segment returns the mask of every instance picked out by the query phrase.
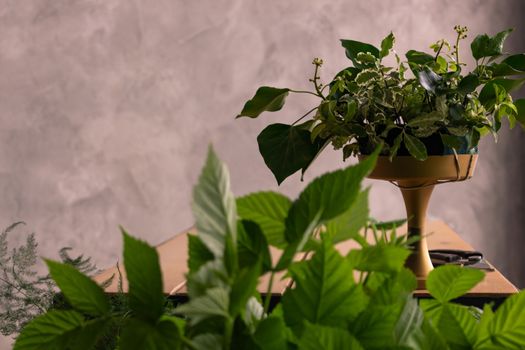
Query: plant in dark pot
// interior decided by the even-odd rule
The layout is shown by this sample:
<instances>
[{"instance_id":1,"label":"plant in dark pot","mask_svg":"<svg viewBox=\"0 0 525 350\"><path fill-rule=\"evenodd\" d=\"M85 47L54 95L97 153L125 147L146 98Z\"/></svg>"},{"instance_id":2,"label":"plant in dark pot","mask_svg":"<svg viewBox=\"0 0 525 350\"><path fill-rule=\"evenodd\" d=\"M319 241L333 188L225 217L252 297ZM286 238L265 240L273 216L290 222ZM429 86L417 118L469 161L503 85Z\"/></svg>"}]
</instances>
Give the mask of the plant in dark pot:
<instances>
[{"instance_id":1,"label":"plant in dark pot","mask_svg":"<svg viewBox=\"0 0 525 350\"><path fill-rule=\"evenodd\" d=\"M298 91L287 88L260 87L252 99L247 102L238 117L256 118L265 111L277 111L282 108L289 93L305 93L317 96L322 101L292 124L270 124L257 137L260 152L279 183L300 169L303 174L317 156L329 144L343 152L343 159L356 155L362 160L380 145L382 149L376 167L368 177L390 181L401 188L407 211L409 235L421 237L414 245L414 252L406 264L415 272L421 287L432 267L423 233L427 207L434 185L445 182L465 180L472 176L476 164L479 139L490 133L497 139L497 133L502 124L502 119L507 118L511 129L518 123L525 126L525 99L513 100L510 93L523 85L525 70L525 54L504 54L503 43L512 30L505 30L492 37L485 34L476 36L469 47L477 65L468 73L460 55L460 45L467 36L467 27L455 26L456 36L453 45L443 39L431 45L432 53L408 50L403 61L393 49L395 38L392 33L383 39L379 48L369 44L352 40L340 40L352 65L339 72L329 84L323 85L318 74L323 62L316 58L314 62L313 91ZM389 66L383 61L390 56L395 56L395 66Z\"/></svg>"}]
</instances>

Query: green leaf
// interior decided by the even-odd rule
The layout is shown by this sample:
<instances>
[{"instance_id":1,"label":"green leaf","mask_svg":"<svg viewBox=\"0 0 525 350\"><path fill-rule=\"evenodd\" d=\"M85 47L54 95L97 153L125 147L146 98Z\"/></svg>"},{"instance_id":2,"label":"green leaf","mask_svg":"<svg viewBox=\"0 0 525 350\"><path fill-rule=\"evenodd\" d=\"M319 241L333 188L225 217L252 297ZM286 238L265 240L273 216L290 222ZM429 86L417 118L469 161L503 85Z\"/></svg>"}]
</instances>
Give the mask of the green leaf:
<instances>
[{"instance_id":1,"label":"green leaf","mask_svg":"<svg viewBox=\"0 0 525 350\"><path fill-rule=\"evenodd\" d=\"M188 234L188 264L189 272L192 273L197 272L201 266L205 264L205 263L214 259L214 255L206 246L197 235Z\"/></svg>"},{"instance_id":2,"label":"green leaf","mask_svg":"<svg viewBox=\"0 0 525 350\"><path fill-rule=\"evenodd\" d=\"M434 57L431 55L427 54L427 53L414 50L409 50L406 54L407 61L410 63L421 65L425 65L429 63L434 61Z\"/></svg>"},{"instance_id":3,"label":"green leaf","mask_svg":"<svg viewBox=\"0 0 525 350\"><path fill-rule=\"evenodd\" d=\"M490 37L486 34L479 35L472 41L471 46L472 53L473 57L477 60L484 57L490 57L502 54L503 52L503 45L505 40L512 30L513 29L507 29L507 30L500 32L493 37Z\"/></svg>"},{"instance_id":4,"label":"green leaf","mask_svg":"<svg viewBox=\"0 0 525 350\"><path fill-rule=\"evenodd\" d=\"M362 345L365 349L384 349L389 347L394 344L394 330L399 317L400 316L402 304L384 305L378 305L370 304L371 306L364 310L352 324L350 328L351 331Z\"/></svg>"},{"instance_id":5,"label":"green leaf","mask_svg":"<svg viewBox=\"0 0 525 350\"><path fill-rule=\"evenodd\" d=\"M418 138L413 136L406 133L404 133L404 143L410 154L415 158L421 161L422 161L428 158L426 147L423 142L418 139Z\"/></svg>"},{"instance_id":6,"label":"green leaf","mask_svg":"<svg viewBox=\"0 0 525 350\"><path fill-rule=\"evenodd\" d=\"M504 303L500 306L493 316L489 315L488 321L484 327L480 326L480 331L475 349L501 348L506 349L523 349L525 345L525 292L521 292L513 295L506 299ZM483 314L482 321L484 317Z\"/></svg>"},{"instance_id":7,"label":"green leaf","mask_svg":"<svg viewBox=\"0 0 525 350\"><path fill-rule=\"evenodd\" d=\"M324 326L312 324L307 322L305 327L305 331L299 341L299 350L358 350L363 349L357 339L344 329Z\"/></svg>"},{"instance_id":8,"label":"green leaf","mask_svg":"<svg viewBox=\"0 0 525 350\"><path fill-rule=\"evenodd\" d=\"M393 33L391 32L382 40L381 45L381 49L380 53L379 58L383 58L387 56L393 47L395 41L395 37Z\"/></svg>"},{"instance_id":9,"label":"green leaf","mask_svg":"<svg viewBox=\"0 0 525 350\"><path fill-rule=\"evenodd\" d=\"M49 260L45 260L53 279L72 307L81 312L94 316L101 316L110 313L110 306L102 288L98 286L96 282L81 273L73 266L56 262Z\"/></svg>"},{"instance_id":10,"label":"green leaf","mask_svg":"<svg viewBox=\"0 0 525 350\"><path fill-rule=\"evenodd\" d=\"M262 113L266 111L273 112L278 111L282 108L289 93L290 89L286 88L282 89L278 88L263 86L258 89L255 94L244 106L240 114L235 118L246 117L257 118Z\"/></svg>"},{"instance_id":11,"label":"green leaf","mask_svg":"<svg viewBox=\"0 0 525 350\"><path fill-rule=\"evenodd\" d=\"M336 243L350 239L355 239L360 242L364 240L360 234L361 229L366 226L369 217L368 200L369 189L365 190L360 192L356 199L344 213L329 221L326 225L326 234L331 238L334 243Z\"/></svg>"},{"instance_id":12,"label":"green leaf","mask_svg":"<svg viewBox=\"0 0 525 350\"><path fill-rule=\"evenodd\" d=\"M312 259L291 266L289 272L296 283L294 288L287 290L282 298L285 321L297 335L301 334L305 320L317 324L338 326L354 319L366 306L368 299L361 286L354 284L351 266L327 240L323 240L322 244L315 253Z\"/></svg>"},{"instance_id":13,"label":"green leaf","mask_svg":"<svg viewBox=\"0 0 525 350\"><path fill-rule=\"evenodd\" d=\"M403 309L394 330L394 334L397 344L408 346L411 348L419 349L419 346L415 346L421 339L417 339L422 335L421 328L424 318L423 314L417 303L416 299L412 298L412 296L407 296Z\"/></svg>"},{"instance_id":14,"label":"green leaf","mask_svg":"<svg viewBox=\"0 0 525 350\"><path fill-rule=\"evenodd\" d=\"M439 122L443 121L445 117L439 112L437 111L431 111L433 112L426 113L409 120L407 123L410 127L428 127L432 126L438 122Z\"/></svg>"},{"instance_id":15,"label":"green leaf","mask_svg":"<svg viewBox=\"0 0 525 350\"><path fill-rule=\"evenodd\" d=\"M390 305L399 303L400 301L404 301L409 296L411 296L413 290L415 290L417 285L417 281L413 272L406 268L402 268L396 273L388 272L390 273L373 272L369 274L367 284L367 289L374 291L369 305Z\"/></svg>"},{"instance_id":16,"label":"green leaf","mask_svg":"<svg viewBox=\"0 0 525 350\"><path fill-rule=\"evenodd\" d=\"M496 86L503 87L506 92L509 93L514 91L520 88L524 83L525 79L512 79L498 78L490 81L484 86L480 92L479 97L480 102L487 108L493 106L496 101Z\"/></svg>"},{"instance_id":17,"label":"green leaf","mask_svg":"<svg viewBox=\"0 0 525 350\"><path fill-rule=\"evenodd\" d=\"M362 52L367 53L368 52L377 58L380 58L380 54L379 49L369 44L357 41L341 39L341 44L345 49L346 55L353 63L356 68L360 68L363 66L357 59L358 54Z\"/></svg>"},{"instance_id":18,"label":"green leaf","mask_svg":"<svg viewBox=\"0 0 525 350\"><path fill-rule=\"evenodd\" d=\"M192 208L199 238L218 259L224 256L230 257L236 253L225 250L235 250L234 246L229 248L227 242L236 242L237 217L235 200L231 192L230 187L229 173L227 167L216 155L210 145L206 162L204 167L201 173L197 184L193 190L193 197Z\"/></svg>"},{"instance_id":19,"label":"green leaf","mask_svg":"<svg viewBox=\"0 0 525 350\"><path fill-rule=\"evenodd\" d=\"M410 254L409 250L401 246L391 245L390 244L378 243L379 244L362 247L361 249L356 249L352 250L348 253L347 257L354 269L362 271L396 272L403 268L405 261Z\"/></svg>"},{"instance_id":20,"label":"green leaf","mask_svg":"<svg viewBox=\"0 0 525 350\"><path fill-rule=\"evenodd\" d=\"M285 269L292 260L295 253L303 248L313 230L316 226L334 218L342 214L350 207L357 197L360 189L360 184L364 177L368 175L375 165L379 149L358 164L345 169L325 174L311 182L292 205L286 219L286 224L285 237L290 244L281 257L277 265L276 269Z\"/></svg>"},{"instance_id":21,"label":"green leaf","mask_svg":"<svg viewBox=\"0 0 525 350\"><path fill-rule=\"evenodd\" d=\"M181 326L177 325L177 322L170 320L167 317L154 325L139 319L131 318L126 322L119 340L119 350L133 350L137 349L148 350L173 350L182 349L182 333Z\"/></svg>"},{"instance_id":22,"label":"green leaf","mask_svg":"<svg viewBox=\"0 0 525 350\"><path fill-rule=\"evenodd\" d=\"M430 273L426 282L426 286L431 295L440 302L444 303L461 296L467 292L477 284L484 278L485 274L479 270L452 265L444 265L435 269Z\"/></svg>"},{"instance_id":23,"label":"green leaf","mask_svg":"<svg viewBox=\"0 0 525 350\"><path fill-rule=\"evenodd\" d=\"M443 144L447 146L456 150L456 151L460 149L462 146L462 138L457 136L445 134L440 134Z\"/></svg>"},{"instance_id":24,"label":"green leaf","mask_svg":"<svg viewBox=\"0 0 525 350\"><path fill-rule=\"evenodd\" d=\"M271 270L272 265L271 256L266 238L262 232L258 224L252 221L246 220L240 220L238 228L238 243L239 265L245 267L261 263L263 273Z\"/></svg>"},{"instance_id":25,"label":"green leaf","mask_svg":"<svg viewBox=\"0 0 525 350\"><path fill-rule=\"evenodd\" d=\"M97 319L85 322L83 317L80 313L70 310L51 310L44 314L37 317L24 327L21 334L16 339L13 350L32 350L65 349L86 350L91 349L107 326L107 319Z\"/></svg>"},{"instance_id":26,"label":"green leaf","mask_svg":"<svg viewBox=\"0 0 525 350\"><path fill-rule=\"evenodd\" d=\"M269 192L259 192L246 195L237 199L237 211L239 216L243 219L254 221L259 225L269 244L277 247L282 248L287 244L284 236L285 224L285 220L289 209L291 205L291 200L280 193L267 191Z\"/></svg>"},{"instance_id":27,"label":"green leaf","mask_svg":"<svg viewBox=\"0 0 525 350\"><path fill-rule=\"evenodd\" d=\"M288 350L287 339L287 330L283 318L271 315L260 322L254 335L255 342L261 349L284 350Z\"/></svg>"},{"instance_id":28,"label":"green leaf","mask_svg":"<svg viewBox=\"0 0 525 350\"><path fill-rule=\"evenodd\" d=\"M215 287L207 290L203 296L198 297L191 299L186 303L179 306L175 309L175 313L187 316L191 319L192 324L198 323L208 318L216 316L228 318L229 316L228 309L229 311L229 294L227 290L219 287Z\"/></svg>"},{"instance_id":29,"label":"green leaf","mask_svg":"<svg viewBox=\"0 0 525 350\"><path fill-rule=\"evenodd\" d=\"M165 300L163 292L163 285L158 254L156 250L143 241L133 238L122 229L124 244L124 264L129 286L128 298L130 307L139 318L155 323L163 313Z\"/></svg>"},{"instance_id":30,"label":"green leaf","mask_svg":"<svg viewBox=\"0 0 525 350\"><path fill-rule=\"evenodd\" d=\"M467 94L472 92L476 90L476 89L479 85L480 84L478 76L474 74L469 74L461 79L460 83L458 85L458 91L463 94Z\"/></svg>"},{"instance_id":31,"label":"green leaf","mask_svg":"<svg viewBox=\"0 0 525 350\"><path fill-rule=\"evenodd\" d=\"M292 125L280 124L271 124L262 131L257 138L259 146L259 150L264 159L265 163L274 175L279 185L288 177L296 172L309 166L316 156L320 149L318 143L312 143L310 139L310 132Z\"/></svg>"},{"instance_id":32,"label":"green leaf","mask_svg":"<svg viewBox=\"0 0 525 350\"><path fill-rule=\"evenodd\" d=\"M525 54L518 54L509 56L501 62L497 64L494 64L488 67L492 72L492 77L499 77L511 75L518 75L525 74Z\"/></svg>"},{"instance_id":33,"label":"green leaf","mask_svg":"<svg viewBox=\"0 0 525 350\"><path fill-rule=\"evenodd\" d=\"M258 260L256 264L240 269L235 278L231 286L229 301L229 314L235 317L242 310L244 310L249 299L257 293L257 290L256 290L261 272L261 264Z\"/></svg>"},{"instance_id":34,"label":"green leaf","mask_svg":"<svg viewBox=\"0 0 525 350\"><path fill-rule=\"evenodd\" d=\"M399 133L394 140L394 142L390 150L389 160L392 161L395 156L396 156L400 146L403 139L403 133Z\"/></svg>"}]
</instances>

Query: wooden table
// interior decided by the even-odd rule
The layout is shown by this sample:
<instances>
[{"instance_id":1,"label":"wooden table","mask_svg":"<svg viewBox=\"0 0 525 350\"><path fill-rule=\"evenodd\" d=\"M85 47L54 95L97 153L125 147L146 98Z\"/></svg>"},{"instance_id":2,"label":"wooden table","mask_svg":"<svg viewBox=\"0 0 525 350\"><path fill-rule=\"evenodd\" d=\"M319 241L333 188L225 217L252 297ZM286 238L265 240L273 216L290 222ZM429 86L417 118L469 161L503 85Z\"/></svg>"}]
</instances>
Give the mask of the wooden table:
<instances>
[{"instance_id":1,"label":"wooden table","mask_svg":"<svg viewBox=\"0 0 525 350\"><path fill-rule=\"evenodd\" d=\"M186 293L186 286L185 275L187 271L187 232L195 233L193 229L179 234L157 246L162 270L164 285L164 291L167 295L184 297ZM496 269L492 271L487 271L485 279L462 298L461 302L472 305L477 305L489 301L494 301L498 303L508 296L518 292L517 288ZM428 242L430 249L449 249L474 250L471 246L460 238L448 225L441 221L432 221L427 224ZM273 281L272 294L279 298L289 285L290 281L282 278L282 273ZM96 281L100 282L117 273L116 266L104 271L95 277ZM355 241L348 241L337 245L338 249L344 254L351 249L359 247ZM266 293L268 282L268 274L261 278L258 290L262 293ZM420 298L429 297L427 290L415 290L414 295ZM106 290L109 293L117 292L117 278ZM281 251L272 248L272 257L276 260ZM124 291L127 287L124 275L123 281ZM124 269L120 268L121 272L125 274ZM403 232L401 227L398 232Z\"/></svg>"}]
</instances>

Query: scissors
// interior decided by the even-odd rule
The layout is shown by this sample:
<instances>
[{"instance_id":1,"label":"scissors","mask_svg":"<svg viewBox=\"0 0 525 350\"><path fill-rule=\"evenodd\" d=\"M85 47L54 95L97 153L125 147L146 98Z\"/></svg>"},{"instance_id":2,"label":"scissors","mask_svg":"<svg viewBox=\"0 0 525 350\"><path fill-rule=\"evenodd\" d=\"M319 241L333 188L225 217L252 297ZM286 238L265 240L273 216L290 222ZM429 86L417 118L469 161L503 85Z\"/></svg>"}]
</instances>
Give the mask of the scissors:
<instances>
[{"instance_id":1,"label":"scissors","mask_svg":"<svg viewBox=\"0 0 525 350\"><path fill-rule=\"evenodd\" d=\"M483 263L483 254L478 251L469 251L450 249L435 249L433 250L429 250L430 256L433 264L437 266L447 264L452 264L465 266L478 264L479 263ZM479 268L487 268L485 266L481 267Z\"/></svg>"}]
</instances>

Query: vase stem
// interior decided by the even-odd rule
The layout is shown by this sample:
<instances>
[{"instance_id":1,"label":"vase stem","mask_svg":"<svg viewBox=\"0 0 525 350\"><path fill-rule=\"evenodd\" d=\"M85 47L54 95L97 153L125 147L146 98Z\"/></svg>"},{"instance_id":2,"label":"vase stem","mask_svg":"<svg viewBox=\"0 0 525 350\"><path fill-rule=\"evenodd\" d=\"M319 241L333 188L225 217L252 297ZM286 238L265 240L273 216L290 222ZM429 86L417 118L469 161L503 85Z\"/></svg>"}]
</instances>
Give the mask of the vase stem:
<instances>
[{"instance_id":1,"label":"vase stem","mask_svg":"<svg viewBox=\"0 0 525 350\"><path fill-rule=\"evenodd\" d=\"M411 180L409 181L398 181L403 197L405 204L408 222L408 238L416 236L420 239L412 245L413 252L406 261L406 266L414 272L418 281L418 288L424 288L426 279L433 267L428 251L425 228L426 214L429 202L434 186L418 181Z\"/></svg>"}]
</instances>

